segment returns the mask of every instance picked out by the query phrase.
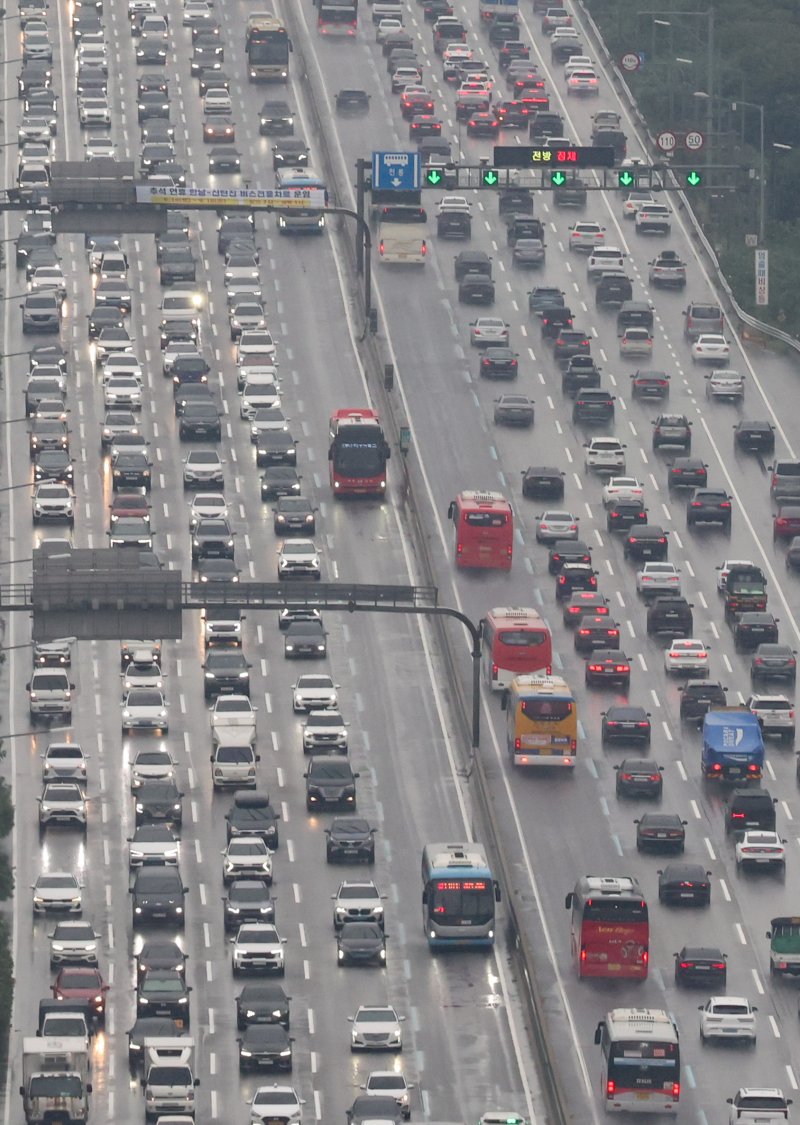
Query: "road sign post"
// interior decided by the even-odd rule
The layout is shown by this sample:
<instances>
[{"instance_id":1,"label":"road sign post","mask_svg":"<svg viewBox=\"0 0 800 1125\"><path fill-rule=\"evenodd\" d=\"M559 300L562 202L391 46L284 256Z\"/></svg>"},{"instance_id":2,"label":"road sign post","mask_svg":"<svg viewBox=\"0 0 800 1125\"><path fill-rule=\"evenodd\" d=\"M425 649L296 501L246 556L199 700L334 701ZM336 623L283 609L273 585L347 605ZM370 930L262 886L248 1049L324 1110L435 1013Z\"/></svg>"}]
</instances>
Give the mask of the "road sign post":
<instances>
[{"instance_id":1,"label":"road sign post","mask_svg":"<svg viewBox=\"0 0 800 1125\"><path fill-rule=\"evenodd\" d=\"M394 190L401 191L418 190L420 186L420 160L419 153L410 151L400 152L372 151L372 187L377 190Z\"/></svg>"}]
</instances>

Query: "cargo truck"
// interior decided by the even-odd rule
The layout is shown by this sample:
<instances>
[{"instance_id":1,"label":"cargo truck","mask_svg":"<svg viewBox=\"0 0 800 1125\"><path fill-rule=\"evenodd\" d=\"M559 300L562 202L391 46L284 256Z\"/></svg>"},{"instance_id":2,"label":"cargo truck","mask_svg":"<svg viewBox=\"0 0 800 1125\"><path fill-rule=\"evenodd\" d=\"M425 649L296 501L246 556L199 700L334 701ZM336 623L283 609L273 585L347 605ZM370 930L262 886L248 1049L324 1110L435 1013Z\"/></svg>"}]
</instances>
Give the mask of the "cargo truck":
<instances>
[{"instance_id":1,"label":"cargo truck","mask_svg":"<svg viewBox=\"0 0 800 1125\"><path fill-rule=\"evenodd\" d=\"M732 708L707 711L703 721L703 736L701 756L701 765L704 778L736 782L761 779L765 756L763 737L758 718L745 708Z\"/></svg>"},{"instance_id":2,"label":"cargo truck","mask_svg":"<svg viewBox=\"0 0 800 1125\"><path fill-rule=\"evenodd\" d=\"M19 1088L27 1125L82 1125L87 1121L89 1113L89 1095L92 1089L89 1078L89 1055L86 1037L71 1037L24 1037L22 1049L22 1083Z\"/></svg>"},{"instance_id":3,"label":"cargo truck","mask_svg":"<svg viewBox=\"0 0 800 1125\"><path fill-rule=\"evenodd\" d=\"M800 976L800 916L780 916L770 920L771 929L765 934L770 941L770 975Z\"/></svg>"}]
</instances>

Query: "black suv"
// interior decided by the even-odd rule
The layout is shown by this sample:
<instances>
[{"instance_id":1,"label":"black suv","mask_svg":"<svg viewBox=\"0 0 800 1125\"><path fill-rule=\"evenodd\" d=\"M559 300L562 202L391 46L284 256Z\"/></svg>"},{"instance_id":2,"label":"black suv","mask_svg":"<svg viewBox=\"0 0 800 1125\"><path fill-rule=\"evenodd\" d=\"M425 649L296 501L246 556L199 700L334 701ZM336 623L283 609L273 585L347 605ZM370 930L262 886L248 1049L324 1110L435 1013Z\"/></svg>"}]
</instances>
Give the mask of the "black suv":
<instances>
[{"instance_id":1,"label":"black suv","mask_svg":"<svg viewBox=\"0 0 800 1125\"><path fill-rule=\"evenodd\" d=\"M309 812L319 809L340 808L354 809L356 805L356 780L360 775L353 771L348 761L342 759L325 756L311 758L308 769L302 774L306 780L306 807Z\"/></svg>"},{"instance_id":2,"label":"black suv","mask_svg":"<svg viewBox=\"0 0 800 1125\"><path fill-rule=\"evenodd\" d=\"M262 106L259 115L259 132L262 136L279 134L292 135L294 131L294 114L287 102L280 100L266 100Z\"/></svg>"},{"instance_id":3,"label":"black suv","mask_svg":"<svg viewBox=\"0 0 800 1125\"><path fill-rule=\"evenodd\" d=\"M663 399L669 397L670 383L670 376L664 371L646 369L636 371L631 377L631 395L633 399L640 398L646 398Z\"/></svg>"},{"instance_id":4,"label":"black suv","mask_svg":"<svg viewBox=\"0 0 800 1125\"><path fill-rule=\"evenodd\" d=\"M741 420L734 428L734 442L736 449L747 452L772 454L775 449L775 441L774 426L771 422L764 420Z\"/></svg>"},{"instance_id":5,"label":"black suv","mask_svg":"<svg viewBox=\"0 0 800 1125\"><path fill-rule=\"evenodd\" d=\"M615 789L617 797L646 797L656 800L661 798L663 786L663 766L655 765L646 759L625 759L618 765L614 766L616 777Z\"/></svg>"},{"instance_id":6,"label":"black suv","mask_svg":"<svg viewBox=\"0 0 800 1125\"><path fill-rule=\"evenodd\" d=\"M533 465L522 471L522 495L528 499L547 499L562 500L564 495L564 471L558 468L549 466Z\"/></svg>"},{"instance_id":7,"label":"black suv","mask_svg":"<svg viewBox=\"0 0 800 1125\"><path fill-rule=\"evenodd\" d=\"M668 554L668 541L667 532L658 525L646 523L631 529L626 537L623 550L625 559L653 561L664 561Z\"/></svg>"},{"instance_id":8,"label":"black suv","mask_svg":"<svg viewBox=\"0 0 800 1125\"><path fill-rule=\"evenodd\" d=\"M597 592L597 576L590 563L568 562L563 564L557 576L555 593L557 601L561 602L571 597L575 591L586 591Z\"/></svg>"},{"instance_id":9,"label":"black suv","mask_svg":"<svg viewBox=\"0 0 800 1125\"><path fill-rule=\"evenodd\" d=\"M578 539L573 540L561 539L555 541L550 548L548 559L548 572L552 575L559 574L565 563L576 563L591 564L591 549L587 544Z\"/></svg>"},{"instance_id":10,"label":"black suv","mask_svg":"<svg viewBox=\"0 0 800 1125\"><path fill-rule=\"evenodd\" d=\"M668 490L703 488L707 483L707 465L699 458L676 458L669 467L667 479Z\"/></svg>"},{"instance_id":11,"label":"black suv","mask_svg":"<svg viewBox=\"0 0 800 1125\"><path fill-rule=\"evenodd\" d=\"M299 532L305 535L313 536L316 528L315 519L315 510L308 499L300 496L280 497L277 504L273 511L273 524L275 533L281 535L293 532Z\"/></svg>"},{"instance_id":12,"label":"black suv","mask_svg":"<svg viewBox=\"0 0 800 1125\"><path fill-rule=\"evenodd\" d=\"M716 948L685 946L675 954L674 978L676 985L700 986L706 989L712 985L711 991L725 992L727 974L726 955Z\"/></svg>"},{"instance_id":13,"label":"black suv","mask_svg":"<svg viewBox=\"0 0 800 1125\"><path fill-rule=\"evenodd\" d=\"M617 684L625 690L629 688L630 682L631 666L629 658L623 653L616 650L603 649L595 651L588 659L585 666L585 686L590 687L608 684Z\"/></svg>"},{"instance_id":14,"label":"black suv","mask_svg":"<svg viewBox=\"0 0 800 1125\"><path fill-rule=\"evenodd\" d=\"M256 465L260 467L271 465L284 465L295 466L297 458L297 441L289 431L268 430L259 433L255 442Z\"/></svg>"},{"instance_id":15,"label":"black suv","mask_svg":"<svg viewBox=\"0 0 800 1125\"><path fill-rule=\"evenodd\" d=\"M185 896L188 889L183 885L179 869L175 866L160 866L144 866L136 872L131 890L133 923L134 928L143 924L154 923L173 924L183 928L185 924Z\"/></svg>"},{"instance_id":16,"label":"black suv","mask_svg":"<svg viewBox=\"0 0 800 1125\"><path fill-rule=\"evenodd\" d=\"M573 406L572 415L572 422L606 423L613 420L615 412L615 396L608 391L600 389L590 389L577 392Z\"/></svg>"},{"instance_id":17,"label":"black suv","mask_svg":"<svg viewBox=\"0 0 800 1125\"><path fill-rule=\"evenodd\" d=\"M206 517L198 520L192 535L192 559L215 557L220 558L234 558L234 542L233 533L227 519Z\"/></svg>"},{"instance_id":18,"label":"black suv","mask_svg":"<svg viewBox=\"0 0 800 1125\"><path fill-rule=\"evenodd\" d=\"M678 689L681 693L680 708L680 721L691 721L701 723L705 715L709 711L727 707L726 688L719 683L703 680L691 680Z\"/></svg>"},{"instance_id":19,"label":"black suv","mask_svg":"<svg viewBox=\"0 0 800 1125\"><path fill-rule=\"evenodd\" d=\"M214 648L208 652L204 665L204 694L206 699L214 698L221 694L232 693L250 696L250 687L249 664L245 658L241 648L226 649Z\"/></svg>"},{"instance_id":20,"label":"black suv","mask_svg":"<svg viewBox=\"0 0 800 1125\"><path fill-rule=\"evenodd\" d=\"M777 799L772 797L768 790L756 786L733 790L730 795L725 813L726 833L741 832L753 829L767 831L776 831L776 807Z\"/></svg>"},{"instance_id":21,"label":"black suv","mask_svg":"<svg viewBox=\"0 0 800 1125\"><path fill-rule=\"evenodd\" d=\"M278 815L272 806L267 794L259 792L239 793L235 795L233 805L225 815L226 825L226 836L228 841L237 836L259 836L271 850L276 850L279 844Z\"/></svg>"},{"instance_id":22,"label":"black suv","mask_svg":"<svg viewBox=\"0 0 800 1125\"><path fill-rule=\"evenodd\" d=\"M244 922L256 922L275 923L275 905L268 886L264 880L251 878L235 879L228 885L226 894L223 898L223 913L224 927L226 931L235 931Z\"/></svg>"},{"instance_id":23,"label":"black suv","mask_svg":"<svg viewBox=\"0 0 800 1125\"><path fill-rule=\"evenodd\" d=\"M239 1040L239 1070L241 1074L249 1071L272 1070L291 1071L293 1065L291 1039L283 1027L276 1025L267 1025L259 1026L251 1025L244 1030L244 1034Z\"/></svg>"},{"instance_id":24,"label":"black suv","mask_svg":"<svg viewBox=\"0 0 800 1125\"><path fill-rule=\"evenodd\" d=\"M140 785L135 795L135 826L153 823L164 823L178 825L182 824L182 803L183 793L178 789L174 780L146 780Z\"/></svg>"},{"instance_id":25,"label":"black suv","mask_svg":"<svg viewBox=\"0 0 800 1125\"><path fill-rule=\"evenodd\" d=\"M328 863L345 861L373 863L375 859L375 847L374 836L376 829L371 827L366 820L354 817L337 817L325 832L327 838L326 845L326 858Z\"/></svg>"},{"instance_id":26,"label":"black suv","mask_svg":"<svg viewBox=\"0 0 800 1125\"><path fill-rule=\"evenodd\" d=\"M693 621L692 604L688 602L686 598L678 595L663 595L655 598L649 606L647 614L647 635L656 635L662 633L667 633L672 637L691 637L693 633Z\"/></svg>"},{"instance_id":27,"label":"black suv","mask_svg":"<svg viewBox=\"0 0 800 1125\"><path fill-rule=\"evenodd\" d=\"M654 451L666 446L678 446L686 452L690 451L692 438L691 423L683 414L661 414L653 422L652 447Z\"/></svg>"},{"instance_id":28,"label":"black suv","mask_svg":"<svg viewBox=\"0 0 800 1125\"><path fill-rule=\"evenodd\" d=\"M544 339L556 339L562 330L572 328L573 320L571 309L563 305L561 306L548 306L541 311L541 332Z\"/></svg>"},{"instance_id":29,"label":"black suv","mask_svg":"<svg viewBox=\"0 0 800 1125\"><path fill-rule=\"evenodd\" d=\"M726 490L698 488L694 493L687 507L687 528L699 523L709 523L720 524L725 531L730 531L732 514L731 499Z\"/></svg>"},{"instance_id":30,"label":"black suv","mask_svg":"<svg viewBox=\"0 0 800 1125\"><path fill-rule=\"evenodd\" d=\"M748 611L740 614L733 627L734 644L737 651L751 651L757 648L761 643L777 643L779 637L778 620L769 612Z\"/></svg>"},{"instance_id":31,"label":"black suv","mask_svg":"<svg viewBox=\"0 0 800 1125\"><path fill-rule=\"evenodd\" d=\"M600 369L591 356L579 355L571 358L562 373L562 392L570 397L574 397L584 390L600 388Z\"/></svg>"},{"instance_id":32,"label":"black suv","mask_svg":"<svg viewBox=\"0 0 800 1125\"><path fill-rule=\"evenodd\" d=\"M553 353L555 361L561 365L566 365L572 357L579 355L590 355L591 339L583 330L563 327L554 338L554 349Z\"/></svg>"},{"instance_id":33,"label":"black suv","mask_svg":"<svg viewBox=\"0 0 800 1125\"><path fill-rule=\"evenodd\" d=\"M180 415L179 430L179 440L186 441L220 441L222 432L220 414L215 402L188 402Z\"/></svg>"},{"instance_id":34,"label":"black suv","mask_svg":"<svg viewBox=\"0 0 800 1125\"><path fill-rule=\"evenodd\" d=\"M635 498L629 499L620 499L613 503L607 510L607 528L608 532L622 531L629 532L632 527L646 525L648 517L643 501Z\"/></svg>"},{"instance_id":35,"label":"black suv","mask_svg":"<svg viewBox=\"0 0 800 1125\"><path fill-rule=\"evenodd\" d=\"M565 296L563 291L556 287L548 286L537 286L528 292L528 310L535 315L541 315L546 310L565 306Z\"/></svg>"}]
</instances>

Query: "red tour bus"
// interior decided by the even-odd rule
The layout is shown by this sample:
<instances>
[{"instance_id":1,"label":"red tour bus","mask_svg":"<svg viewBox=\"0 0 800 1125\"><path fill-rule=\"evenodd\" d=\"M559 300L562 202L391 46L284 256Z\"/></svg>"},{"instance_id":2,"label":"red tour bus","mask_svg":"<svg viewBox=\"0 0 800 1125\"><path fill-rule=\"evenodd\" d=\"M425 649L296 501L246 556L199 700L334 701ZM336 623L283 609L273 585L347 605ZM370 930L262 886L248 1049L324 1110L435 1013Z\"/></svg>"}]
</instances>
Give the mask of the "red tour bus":
<instances>
[{"instance_id":1,"label":"red tour bus","mask_svg":"<svg viewBox=\"0 0 800 1125\"><path fill-rule=\"evenodd\" d=\"M387 462L390 456L390 449L376 413L369 408L344 408L334 412L330 419L330 437L329 458L330 482L336 497L351 495L366 495L385 496L387 484Z\"/></svg>"},{"instance_id":2,"label":"red tour bus","mask_svg":"<svg viewBox=\"0 0 800 1125\"><path fill-rule=\"evenodd\" d=\"M455 551L456 565L460 568L486 568L510 570L512 563L513 541L513 515L510 503L499 492L467 490L461 493L449 504L448 517L453 521L455 530Z\"/></svg>"},{"instance_id":3,"label":"red tour bus","mask_svg":"<svg viewBox=\"0 0 800 1125\"><path fill-rule=\"evenodd\" d=\"M318 34L332 36L355 36L357 32L358 6L358 0L313 0L318 10L317 23Z\"/></svg>"},{"instance_id":4,"label":"red tour bus","mask_svg":"<svg viewBox=\"0 0 800 1125\"><path fill-rule=\"evenodd\" d=\"M519 675L540 673L549 676L552 671L552 637L549 629L536 610L531 608L499 607L490 609L482 623L482 652L484 680L493 691L501 691L510 686L512 680Z\"/></svg>"},{"instance_id":5,"label":"red tour bus","mask_svg":"<svg viewBox=\"0 0 800 1125\"><path fill-rule=\"evenodd\" d=\"M611 877L585 876L576 883L575 889L566 896L565 907L571 910L571 938L572 954L579 977L626 978L640 980L647 978L649 957L649 926L647 905L637 881L629 877Z\"/></svg>"}]
</instances>

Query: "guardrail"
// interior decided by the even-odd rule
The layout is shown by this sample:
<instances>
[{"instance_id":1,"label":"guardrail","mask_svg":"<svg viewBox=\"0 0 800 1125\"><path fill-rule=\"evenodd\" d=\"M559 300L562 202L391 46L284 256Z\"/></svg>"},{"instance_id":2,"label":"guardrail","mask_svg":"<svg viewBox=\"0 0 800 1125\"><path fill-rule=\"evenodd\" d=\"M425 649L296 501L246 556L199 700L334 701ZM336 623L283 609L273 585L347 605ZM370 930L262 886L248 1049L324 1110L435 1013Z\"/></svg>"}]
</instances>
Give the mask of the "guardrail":
<instances>
[{"instance_id":1,"label":"guardrail","mask_svg":"<svg viewBox=\"0 0 800 1125\"><path fill-rule=\"evenodd\" d=\"M716 276L722 291L721 303L725 305L729 314L733 313L740 323L756 333L782 343L800 356L800 340L788 333L749 314L739 306L723 272L715 251L708 241L686 194L680 190L679 195L695 239ZM616 90L627 104L628 110L638 125L642 147L652 156L661 159L657 144L635 100L622 72L607 48L601 33L583 0L574 0L580 11L582 20L591 32L597 52L603 58L605 67L612 73Z\"/></svg>"}]
</instances>

